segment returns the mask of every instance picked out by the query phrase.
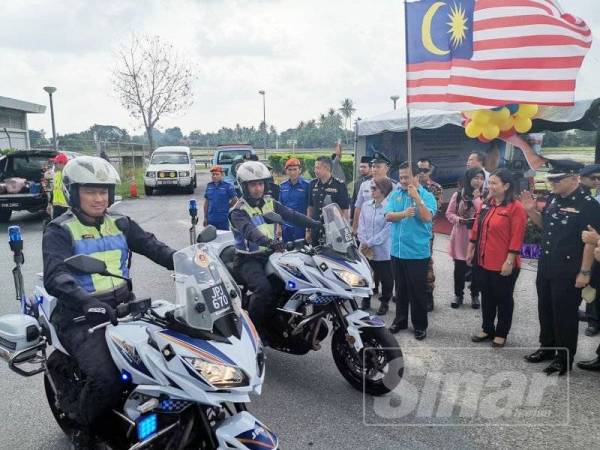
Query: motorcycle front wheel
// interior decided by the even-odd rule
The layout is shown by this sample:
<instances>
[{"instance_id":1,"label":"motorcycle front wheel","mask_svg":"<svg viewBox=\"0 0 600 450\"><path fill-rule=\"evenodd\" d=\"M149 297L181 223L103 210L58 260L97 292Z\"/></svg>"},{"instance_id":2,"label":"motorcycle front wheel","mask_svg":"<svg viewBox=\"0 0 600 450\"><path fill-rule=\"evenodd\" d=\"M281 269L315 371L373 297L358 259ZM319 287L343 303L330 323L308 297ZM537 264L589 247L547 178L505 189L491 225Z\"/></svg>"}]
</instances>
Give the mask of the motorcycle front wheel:
<instances>
[{"instance_id":1,"label":"motorcycle front wheel","mask_svg":"<svg viewBox=\"0 0 600 450\"><path fill-rule=\"evenodd\" d=\"M332 353L336 366L344 378L356 389L374 396L379 396L389 393L400 383L404 369L402 352L395 338L386 328L365 328L360 331L364 346L360 353L356 351L347 336L343 328L337 328L332 337Z\"/></svg>"}]
</instances>

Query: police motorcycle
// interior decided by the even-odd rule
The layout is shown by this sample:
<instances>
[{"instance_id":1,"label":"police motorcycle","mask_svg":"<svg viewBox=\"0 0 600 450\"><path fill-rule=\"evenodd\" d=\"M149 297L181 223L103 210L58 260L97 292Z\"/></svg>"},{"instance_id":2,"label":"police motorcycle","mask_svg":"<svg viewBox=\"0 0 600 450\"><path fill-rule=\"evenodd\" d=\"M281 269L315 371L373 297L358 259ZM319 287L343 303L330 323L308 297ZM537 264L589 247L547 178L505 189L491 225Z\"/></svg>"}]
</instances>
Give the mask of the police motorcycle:
<instances>
[{"instance_id":1,"label":"police motorcycle","mask_svg":"<svg viewBox=\"0 0 600 450\"><path fill-rule=\"evenodd\" d=\"M114 326L108 322L89 329L90 334L104 327L109 350L121 377L114 382L122 384L122 403L100 422L96 436L111 448L135 450L145 448L168 449L277 449L279 440L263 423L248 412L245 404L250 401L250 394L260 395L264 378L264 355L261 342L252 323L241 308L239 289L214 251L206 244L188 246L174 254L175 299L173 303L164 300L136 299L118 306L118 325ZM36 287L33 297L25 297L21 272L23 242L18 227L10 227L10 245L14 252L16 266L13 271L17 296L21 306L20 314L0 316L0 355L14 372L26 377L42 373L49 406L59 426L69 436L77 430L76 405L85 377L62 346L50 319L57 301L40 286ZM68 266L88 274L107 274L104 262L85 255L76 255L64 261ZM204 241L217 234L213 227L200 234Z\"/></svg>"},{"instance_id":2,"label":"police motorcycle","mask_svg":"<svg viewBox=\"0 0 600 450\"><path fill-rule=\"evenodd\" d=\"M284 253L271 253L265 270L279 298L279 306L267 332L270 347L283 352L302 355L312 350L320 350L322 341L329 335L328 321L332 327L331 348L335 364L342 375L353 387L372 395L383 395L394 389L400 382L403 372L403 357L398 343L381 319L359 309L358 301L372 295L373 280L371 270L367 260L359 252L349 224L342 214L337 204L332 203L323 208L324 243L312 246L302 239L288 244ZM233 234L229 232L219 232L218 238L208 243L220 257L241 287L243 294L243 304L247 305L249 296L240 278L233 269L233 259L235 252ZM269 212L263 216L267 223L283 223L280 215Z\"/></svg>"}]
</instances>

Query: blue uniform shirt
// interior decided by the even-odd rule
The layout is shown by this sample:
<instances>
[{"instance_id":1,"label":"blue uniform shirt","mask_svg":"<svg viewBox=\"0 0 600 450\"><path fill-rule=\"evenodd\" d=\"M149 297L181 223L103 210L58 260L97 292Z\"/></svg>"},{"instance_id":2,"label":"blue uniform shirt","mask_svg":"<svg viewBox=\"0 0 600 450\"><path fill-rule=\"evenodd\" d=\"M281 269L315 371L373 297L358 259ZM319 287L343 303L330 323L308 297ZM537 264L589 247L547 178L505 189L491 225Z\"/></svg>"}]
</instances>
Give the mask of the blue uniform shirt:
<instances>
[{"instance_id":1,"label":"blue uniform shirt","mask_svg":"<svg viewBox=\"0 0 600 450\"><path fill-rule=\"evenodd\" d=\"M417 211L416 216L403 219L392 223L391 234L391 256L401 259L425 259L431 257L430 246L430 242L432 235L432 222L425 222L420 219ZM383 214L401 212L412 206L416 206L406 190L400 189L392 191L387 200L387 204ZM435 197L423 187L419 185L417 189L422 200L433 215L435 215L437 208L437 203Z\"/></svg>"},{"instance_id":2,"label":"blue uniform shirt","mask_svg":"<svg viewBox=\"0 0 600 450\"><path fill-rule=\"evenodd\" d=\"M279 200L281 204L299 213L306 215L308 206L309 186L309 182L300 176L296 183L292 184L289 179L281 184ZM285 242L291 241L305 237L305 229L288 223L283 224L282 237Z\"/></svg>"},{"instance_id":3,"label":"blue uniform shirt","mask_svg":"<svg viewBox=\"0 0 600 450\"><path fill-rule=\"evenodd\" d=\"M211 181L207 185L204 198L208 201L208 215L207 220L209 224L213 225L218 229L225 230L229 230L228 221L229 204L232 198L237 196L234 186L226 181L221 181L217 183Z\"/></svg>"}]
</instances>

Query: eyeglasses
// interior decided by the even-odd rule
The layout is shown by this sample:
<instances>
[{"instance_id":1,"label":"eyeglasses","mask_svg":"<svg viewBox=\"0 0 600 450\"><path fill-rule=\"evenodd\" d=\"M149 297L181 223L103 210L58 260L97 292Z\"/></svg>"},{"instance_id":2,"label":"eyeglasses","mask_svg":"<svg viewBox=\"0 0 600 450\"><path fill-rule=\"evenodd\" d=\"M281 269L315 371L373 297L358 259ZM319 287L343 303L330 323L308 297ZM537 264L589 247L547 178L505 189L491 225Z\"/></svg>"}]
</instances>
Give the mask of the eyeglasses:
<instances>
[{"instance_id":1,"label":"eyeglasses","mask_svg":"<svg viewBox=\"0 0 600 450\"><path fill-rule=\"evenodd\" d=\"M427 173L431 171L431 169L429 168L418 168L418 173Z\"/></svg>"}]
</instances>

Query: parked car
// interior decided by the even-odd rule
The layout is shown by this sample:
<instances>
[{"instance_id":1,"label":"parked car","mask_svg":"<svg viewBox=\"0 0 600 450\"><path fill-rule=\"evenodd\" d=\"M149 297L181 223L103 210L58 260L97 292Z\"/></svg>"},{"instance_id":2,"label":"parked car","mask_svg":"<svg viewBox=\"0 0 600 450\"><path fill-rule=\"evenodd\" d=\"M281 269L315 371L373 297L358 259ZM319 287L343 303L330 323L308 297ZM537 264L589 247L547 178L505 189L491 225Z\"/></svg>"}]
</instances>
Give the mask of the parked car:
<instances>
[{"instance_id":1,"label":"parked car","mask_svg":"<svg viewBox=\"0 0 600 450\"><path fill-rule=\"evenodd\" d=\"M145 193L148 197L153 194L154 189L170 187L177 187L184 188L187 194L192 194L197 186L196 169L196 164L191 154L190 148L185 146L165 146L155 149L151 156L144 178L144 187Z\"/></svg>"},{"instance_id":2,"label":"parked car","mask_svg":"<svg viewBox=\"0 0 600 450\"><path fill-rule=\"evenodd\" d=\"M43 169L49 165L49 159L55 157L57 153L53 150L22 150L0 156L0 224L9 222L13 211L25 210L33 213L45 212L49 201L43 177Z\"/></svg>"},{"instance_id":3,"label":"parked car","mask_svg":"<svg viewBox=\"0 0 600 450\"><path fill-rule=\"evenodd\" d=\"M224 180L230 182L234 183L234 174L231 169L231 167L234 162L238 162L248 155L256 155L254 148L248 144L232 144L228 145L222 145L218 146L213 155L212 166L217 165L221 166L224 172Z\"/></svg>"}]
</instances>

